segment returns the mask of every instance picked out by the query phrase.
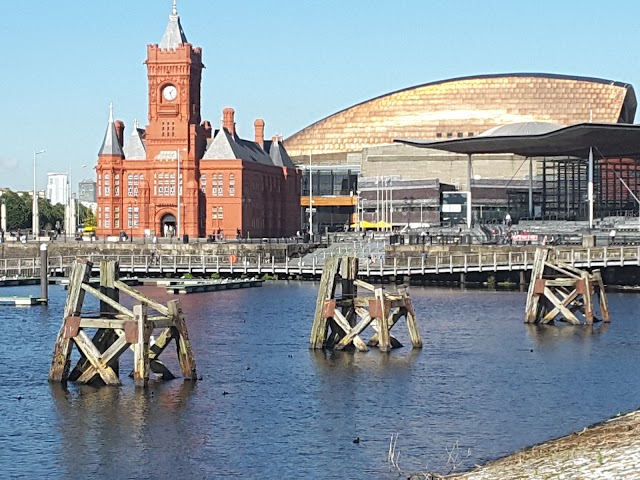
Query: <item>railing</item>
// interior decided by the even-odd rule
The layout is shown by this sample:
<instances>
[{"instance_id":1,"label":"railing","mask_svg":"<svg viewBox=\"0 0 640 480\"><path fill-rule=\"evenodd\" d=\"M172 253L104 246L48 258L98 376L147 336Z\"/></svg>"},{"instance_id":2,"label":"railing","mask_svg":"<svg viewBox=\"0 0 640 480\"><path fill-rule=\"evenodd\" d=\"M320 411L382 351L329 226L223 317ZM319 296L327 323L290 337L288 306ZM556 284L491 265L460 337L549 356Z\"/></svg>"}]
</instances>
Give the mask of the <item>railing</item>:
<instances>
[{"instance_id":1,"label":"railing","mask_svg":"<svg viewBox=\"0 0 640 480\"><path fill-rule=\"evenodd\" d=\"M122 272L130 274L180 274L191 273L210 274L214 273L229 274L296 274L317 276L321 274L324 262L314 257L310 263L305 263L302 258L292 258L282 262L276 262L273 257L250 256L237 258L232 264L228 256L212 255L163 255L156 257L145 255L104 255L96 254L76 256L50 256L48 265L50 273L67 276L75 259L85 259L94 263L94 269L98 268L100 260L117 260ZM429 274L528 270L532 268L534 251L497 250L478 253L442 253L405 258L379 258L372 261L361 261L359 268L361 276L418 275ZM613 246L605 247L556 249L555 253L558 260L581 268L604 267L640 266L640 246ZM40 268L40 259L24 258L20 259L0 259L0 278L39 276Z\"/></svg>"}]
</instances>

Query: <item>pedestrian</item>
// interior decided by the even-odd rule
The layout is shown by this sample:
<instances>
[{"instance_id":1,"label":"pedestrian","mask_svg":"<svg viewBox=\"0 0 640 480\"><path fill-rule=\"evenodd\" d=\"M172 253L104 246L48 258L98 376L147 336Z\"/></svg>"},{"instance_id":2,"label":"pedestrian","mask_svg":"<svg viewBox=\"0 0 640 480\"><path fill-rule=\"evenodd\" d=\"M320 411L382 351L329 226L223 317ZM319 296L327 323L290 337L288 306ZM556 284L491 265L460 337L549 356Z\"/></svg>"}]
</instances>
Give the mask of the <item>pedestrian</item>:
<instances>
[{"instance_id":1,"label":"pedestrian","mask_svg":"<svg viewBox=\"0 0 640 480\"><path fill-rule=\"evenodd\" d=\"M613 245L615 242L616 231L614 227L613 229L610 230L609 235L609 245Z\"/></svg>"},{"instance_id":2,"label":"pedestrian","mask_svg":"<svg viewBox=\"0 0 640 480\"><path fill-rule=\"evenodd\" d=\"M509 213L507 213L505 217L505 223L507 227L511 227L512 223L512 219Z\"/></svg>"},{"instance_id":3,"label":"pedestrian","mask_svg":"<svg viewBox=\"0 0 640 480\"><path fill-rule=\"evenodd\" d=\"M238 227L236 233L236 237L239 241L242 237L242 235L240 227Z\"/></svg>"}]
</instances>

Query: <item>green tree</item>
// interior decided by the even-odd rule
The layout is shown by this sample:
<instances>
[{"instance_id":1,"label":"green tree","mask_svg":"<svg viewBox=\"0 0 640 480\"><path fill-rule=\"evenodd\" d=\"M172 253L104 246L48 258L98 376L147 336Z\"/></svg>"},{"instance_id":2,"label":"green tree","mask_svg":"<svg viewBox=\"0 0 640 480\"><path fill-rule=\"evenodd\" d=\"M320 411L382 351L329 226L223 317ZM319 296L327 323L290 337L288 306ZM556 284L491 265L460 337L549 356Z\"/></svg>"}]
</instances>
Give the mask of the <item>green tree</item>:
<instances>
[{"instance_id":1,"label":"green tree","mask_svg":"<svg viewBox=\"0 0 640 480\"><path fill-rule=\"evenodd\" d=\"M5 191L1 197L4 201L6 205L7 219L7 229L10 231L14 231L18 229L27 229L31 227L31 218L32 211L31 202L32 196L21 196L12 191Z\"/></svg>"}]
</instances>

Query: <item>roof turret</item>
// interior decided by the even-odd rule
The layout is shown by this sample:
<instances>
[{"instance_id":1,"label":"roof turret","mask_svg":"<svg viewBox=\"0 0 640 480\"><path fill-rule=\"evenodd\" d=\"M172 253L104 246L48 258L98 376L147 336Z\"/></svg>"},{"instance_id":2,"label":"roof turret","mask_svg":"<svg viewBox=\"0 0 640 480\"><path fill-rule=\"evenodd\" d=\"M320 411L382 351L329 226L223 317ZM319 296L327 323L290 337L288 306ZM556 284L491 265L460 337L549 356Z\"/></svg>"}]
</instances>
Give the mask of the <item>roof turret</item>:
<instances>
[{"instance_id":1,"label":"roof turret","mask_svg":"<svg viewBox=\"0 0 640 480\"><path fill-rule=\"evenodd\" d=\"M163 49L175 49L182 44L187 43L187 39L182 28L177 10L176 0L173 0L173 4L172 13L169 17L169 22L161 41L159 47Z\"/></svg>"},{"instance_id":2,"label":"roof turret","mask_svg":"<svg viewBox=\"0 0 640 480\"><path fill-rule=\"evenodd\" d=\"M98 155L116 155L123 156L123 152L119 142L113 118L113 107L110 103L109 110L109 120L107 128L103 142Z\"/></svg>"}]
</instances>

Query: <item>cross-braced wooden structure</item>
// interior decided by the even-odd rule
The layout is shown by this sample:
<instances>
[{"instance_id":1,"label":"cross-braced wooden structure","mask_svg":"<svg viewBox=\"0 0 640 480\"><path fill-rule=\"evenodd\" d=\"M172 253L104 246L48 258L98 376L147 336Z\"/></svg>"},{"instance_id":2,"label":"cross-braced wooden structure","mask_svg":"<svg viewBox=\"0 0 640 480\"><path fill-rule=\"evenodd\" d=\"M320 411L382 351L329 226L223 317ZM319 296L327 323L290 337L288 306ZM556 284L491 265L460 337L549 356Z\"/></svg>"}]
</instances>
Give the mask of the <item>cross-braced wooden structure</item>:
<instances>
[{"instance_id":1,"label":"cross-braced wooden structure","mask_svg":"<svg viewBox=\"0 0 640 480\"><path fill-rule=\"evenodd\" d=\"M71 381L82 384L91 383L111 385L120 385L119 372L119 357L130 348L134 353L133 377L136 386L147 386L151 372L164 380L176 378L159 358L172 339L175 340L180 368L185 379L196 381L196 365L189 340L185 319L178 301L171 301L164 305L157 302L118 280L118 267L116 262L102 261L100 265L100 285L98 290L89 284L92 262L76 260L72 268L62 324L55 343L49 378L50 382L62 382ZM96 315L81 312L86 292L100 300L100 312ZM139 302L131 310L122 305L119 300L121 292ZM73 344L79 349L80 357L73 370L70 369ZM154 330L162 328L161 332L153 342L151 336ZM94 330L93 339L87 334Z\"/></svg>"},{"instance_id":2,"label":"cross-braced wooden structure","mask_svg":"<svg viewBox=\"0 0 640 480\"><path fill-rule=\"evenodd\" d=\"M386 352L403 345L389 331L398 324L400 318L405 317L413 348L422 348L422 343L412 302L406 287L399 287L397 294L388 293L365 282L357 279L358 259L353 257L332 257L325 263L319 289L314 319L310 339L310 349L331 348L341 350L352 346L361 351L367 351L369 346L378 346L381 351ZM369 325L375 330L367 345L360 336ZM358 286L372 293L373 297L358 298L357 293ZM336 292L339 283L342 288L339 296Z\"/></svg>"},{"instance_id":3,"label":"cross-braced wooden structure","mask_svg":"<svg viewBox=\"0 0 640 480\"><path fill-rule=\"evenodd\" d=\"M597 270L590 272L576 268L569 264L556 260L552 249L546 248L537 248L528 293L525 314L525 323L539 323L544 324L559 320L566 321L575 325L582 324L581 318L587 324L593 324L594 320L610 321L608 304L601 272ZM594 313L594 298L598 299L601 318L599 320Z\"/></svg>"}]
</instances>

